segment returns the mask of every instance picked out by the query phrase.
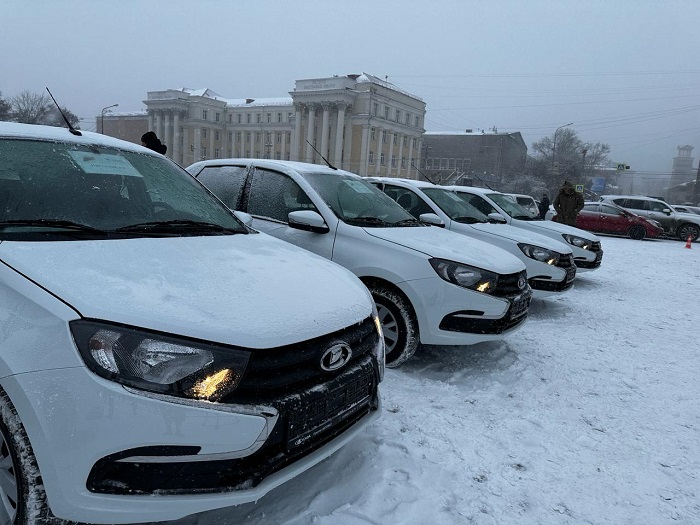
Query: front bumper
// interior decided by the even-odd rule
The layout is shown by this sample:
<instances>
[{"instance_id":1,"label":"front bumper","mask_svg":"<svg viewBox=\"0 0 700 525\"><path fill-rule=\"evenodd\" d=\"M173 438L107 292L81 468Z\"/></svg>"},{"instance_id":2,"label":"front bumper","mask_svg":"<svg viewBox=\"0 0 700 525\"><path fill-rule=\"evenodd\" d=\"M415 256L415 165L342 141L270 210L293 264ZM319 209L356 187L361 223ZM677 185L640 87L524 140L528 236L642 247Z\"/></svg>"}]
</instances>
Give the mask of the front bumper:
<instances>
[{"instance_id":1,"label":"front bumper","mask_svg":"<svg viewBox=\"0 0 700 525\"><path fill-rule=\"evenodd\" d=\"M266 493L323 460L344 445L379 415L380 401L375 366L366 362L352 367L346 374L357 374L357 379L346 382L339 378L329 385L328 404L319 400L317 387L282 401L276 406L240 406L169 398L161 395L130 391L125 387L97 377L83 367L20 375L4 379L3 386L17 407L34 448L52 512L59 518L94 523L126 523L173 520L195 513L258 500ZM361 389L362 378L372 378L369 383Z\"/></svg>"},{"instance_id":2,"label":"front bumper","mask_svg":"<svg viewBox=\"0 0 700 525\"><path fill-rule=\"evenodd\" d=\"M572 249L574 253L574 261L577 267L581 271L589 271L598 268L601 264L603 256L603 251L600 242L596 242L592 244L591 248L586 250L572 245Z\"/></svg>"}]
</instances>

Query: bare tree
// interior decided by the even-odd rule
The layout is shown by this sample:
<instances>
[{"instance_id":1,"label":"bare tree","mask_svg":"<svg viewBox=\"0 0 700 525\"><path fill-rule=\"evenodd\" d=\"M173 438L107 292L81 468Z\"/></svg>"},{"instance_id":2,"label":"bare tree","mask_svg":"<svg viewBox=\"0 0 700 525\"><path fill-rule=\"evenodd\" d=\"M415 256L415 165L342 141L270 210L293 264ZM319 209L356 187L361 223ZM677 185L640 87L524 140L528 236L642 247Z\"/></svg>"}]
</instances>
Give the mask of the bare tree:
<instances>
[{"instance_id":1,"label":"bare tree","mask_svg":"<svg viewBox=\"0 0 700 525\"><path fill-rule=\"evenodd\" d=\"M11 105L9 101L5 100L2 96L2 92L0 92L0 121L7 121L11 120Z\"/></svg>"},{"instance_id":2,"label":"bare tree","mask_svg":"<svg viewBox=\"0 0 700 525\"><path fill-rule=\"evenodd\" d=\"M31 124L43 124L50 109L51 99L46 95L41 95L27 91L23 91L11 100L13 121Z\"/></svg>"}]
</instances>

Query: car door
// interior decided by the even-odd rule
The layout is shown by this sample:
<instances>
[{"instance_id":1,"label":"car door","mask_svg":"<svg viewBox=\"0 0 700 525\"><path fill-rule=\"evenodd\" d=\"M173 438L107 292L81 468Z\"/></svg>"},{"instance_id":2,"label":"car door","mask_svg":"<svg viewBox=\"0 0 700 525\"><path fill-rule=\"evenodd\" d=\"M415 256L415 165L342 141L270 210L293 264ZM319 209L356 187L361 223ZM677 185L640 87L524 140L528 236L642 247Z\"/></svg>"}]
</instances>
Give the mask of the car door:
<instances>
[{"instance_id":1,"label":"car door","mask_svg":"<svg viewBox=\"0 0 700 525\"><path fill-rule=\"evenodd\" d=\"M247 194L244 199L245 211L253 217L252 227L315 253L328 259L332 259L333 245L337 224L328 225L330 230L327 234L301 230L289 226L288 214L293 211L308 210L321 214L307 193L287 174L273 170L256 167L250 176L250 184Z\"/></svg>"},{"instance_id":2,"label":"car door","mask_svg":"<svg viewBox=\"0 0 700 525\"><path fill-rule=\"evenodd\" d=\"M674 233L676 230L677 222L675 214L670 205L662 201L647 200L648 210L644 217L660 222L667 233Z\"/></svg>"},{"instance_id":3,"label":"car door","mask_svg":"<svg viewBox=\"0 0 700 525\"><path fill-rule=\"evenodd\" d=\"M600 232L626 234L630 226L628 217L619 209L615 207L603 204L601 204L600 207L599 220L601 227Z\"/></svg>"},{"instance_id":4,"label":"car door","mask_svg":"<svg viewBox=\"0 0 700 525\"><path fill-rule=\"evenodd\" d=\"M578 228L590 231L605 231L600 229L602 226L601 216L598 204L586 204L576 218L576 225Z\"/></svg>"}]
</instances>

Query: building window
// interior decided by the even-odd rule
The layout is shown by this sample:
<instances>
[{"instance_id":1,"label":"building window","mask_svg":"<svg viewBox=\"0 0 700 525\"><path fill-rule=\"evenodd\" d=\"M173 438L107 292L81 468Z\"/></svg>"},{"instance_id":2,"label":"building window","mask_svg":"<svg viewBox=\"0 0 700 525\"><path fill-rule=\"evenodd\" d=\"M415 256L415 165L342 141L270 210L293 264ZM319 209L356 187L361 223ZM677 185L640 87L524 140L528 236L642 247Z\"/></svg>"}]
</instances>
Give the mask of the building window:
<instances>
[{"instance_id":1,"label":"building window","mask_svg":"<svg viewBox=\"0 0 700 525\"><path fill-rule=\"evenodd\" d=\"M398 145L399 137L397 134L394 134L393 137L393 143L394 145Z\"/></svg>"},{"instance_id":2,"label":"building window","mask_svg":"<svg viewBox=\"0 0 700 525\"><path fill-rule=\"evenodd\" d=\"M218 113L215 113L215 122L220 122L220 113L216 112Z\"/></svg>"},{"instance_id":3,"label":"building window","mask_svg":"<svg viewBox=\"0 0 700 525\"><path fill-rule=\"evenodd\" d=\"M370 133L370 137L372 141L374 141L376 137L376 128L372 127Z\"/></svg>"},{"instance_id":4,"label":"building window","mask_svg":"<svg viewBox=\"0 0 700 525\"><path fill-rule=\"evenodd\" d=\"M202 158L205 159L207 158L207 149L206 147L202 147Z\"/></svg>"},{"instance_id":5,"label":"building window","mask_svg":"<svg viewBox=\"0 0 700 525\"><path fill-rule=\"evenodd\" d=\"M401 112L399 109L396 109L395 114L395 120L396 122L400 122Z\"/></svg>"},{"instance_id":6,"label":"building window","mask_svg":"<svg viewBox=\"0 0 700 525\"><path fill-rule=\"evenodd\" d=\"M407 147L408 143L408 137L404 135L402 143L403 147Z\"/></svg>"},{"instance_id":7,"label":"building window","mask_svg":"<svg viewBox=\"0 0 700 525\"><path fill-rule=\"evenodd\" d=\"M380 155L380 165L383 166L385 165L385 155L386 154L382 153Z\"/></svg>"},{"instance_id":8,"label":"building window","mask_svg":"<svg viewBox=\"0 0 700 525\"><path fill-rule=\"evenodd\" d=\"M388 106L384 106L384 118L388 120L389 118L390 107Z\"/></svg>"},{"instance_id":9,"label":"building window","mask_svg":"<svg viewBox=\"0 0 700 525\"><path fill-rule=\"evenodd\" d=\"M207 130L208 132L207 128L203 128L202 131L202 138L206 139L207 137Z\"/></svg>"},{"instance_id":10,"label":"building window","mask_svg":"<svg viewBox=\"0 0 700 525\"><path fill-rule=\"evenodd\" d=\"M417 142L417 138L415 137L413 137L412 142L412 147L415 148L416 148Z\"/></svg>"},{"instance_id":11,"label":"building window","mask_svg":"<svg viewBox=\"0 0 700 525\"><path fill-rule=\"evenodd\" d=\"M373 151L369 151L369 164L373 165L374 163L374 153Z\"/></svg>"},{"instance_id":12,"label":"building window","mask_svg":"<svg viewBox=\"0 0 700 525\"><path fill-rule=\"evenodd\" d=\"M406 125L410 125L411 114L408 112L407 111L405 119L405 123Z\"/></svg>"},{"instance_id":13,"label":"building window","mask_svg":"<svg viewBox=\"0 0 700 525\"><path fill-rule=\"evenodd\" d=\"M256 142L260 142L261 138L261 136L260 132L256 132L255 135L255 140Z\"/></svg>"},{"instance_id":14,"label":"building window","mask_svg":"<svg viewBox=\"0 0 700 525\"><path fill-rule=\"evenodd\" d=\"M232 142L233 132L228 132L228 142L230 143Z\"/></svg>"},{"instance_id":15,"label":"building window","mask_svg":"<svg viewBox=\"0 0 700 525\"><path fill-rule=\"evenodd\" d=\"M280 112L278 112L277 115L277 121L278 123L282 123L283 114Z\"/></svg>"},{"instance_id":16,"label":"building window","mask_svg":"<svg viewBox=\"0 0 700 525\"><path fill-rule=\"evenodd\" d=\"M415 119L415 127L420 127L420 116L416 116Z\"/></svg>"},{"instance_id":17,"label":"building window","mask_svg":"<svg viewBox=\"0 0 700 525\"><path fill-rule=\"evenodd\" d=\"M228 114L228 123L232 123L233 117L233 115L232 114Z\"/></svg>"},{"instance_id":18,"label":"building window","mask_svg":"<svg viewBox=\"0 0 700 525\"><path fill-rule=\"evenodd\" d=\"M267 123L271 123L272 121L272 115L273 114L269 113L267 115Z\"/></svg>"},{"instance_id":19,"label":"building window","mask_svg":"<svg viewBox=\"0 0 700 525\"><path fill-rule=\"evenodd\" d=\"M384 130L382 132L382 143L386 143L387 141L387 132L388 131Z\"/></svg>"},{"instance_id":20,"label":"building window","mask_svg":"<svg viewBox=\"0 0 700 525\"><path fill-rule=\"evenodd\" d=\"M289 144L290 144L291 140L291 132L286 132L286 143Z\"/></svg>"},{"instance_id":21,"label":"building window","mask_svg":"<svg viewBox=\"0 0 700 525\"><path fill-rule=\"evenodd\" d=\"M250 124L251 122L251 114L246 114L246 123Z\"/></svg>"},{"instance_id":22,"label":"building window","mask_svg":"<svg viewBox=\"0 0 700 525\"><path fill-rule=\"evenodd\" d=\"M241 142L242 140L242 132L240 132L236 134L236 140L237 142Z\"/></svg>"},{"instance_id":23,"label":"building window","mask_svg":"<svg viewBox=\"0 0 700 525\"><path fill-rule=\"evenodd\" d=\"M221 151L217 148L215 148L214 153L214 158L220 158L219 151Z\"/></svg>"},{"instance_id":24,"label":"building window","mask_svg":"<svg viewBox=\"0 0 700 525\"><path fill-rule=\"evenodd\" d=\"M258 113L256 115L256 123L261 123L262 114Z\"/></svg>"},{"instance_id":25,"label":"building window","mask_svg":"<svg viewBox=\"0 0 700 525\"><path fill-rule=\"evenodd\" d=\"M378 103L373 103L373 115L376 116L377 116L379 111L378 108Z\"/></svg>"},{"instance_id":26,"label":"building window","mask_svg":"<svg viewBox=\"0 0 700 525\"><path fill-rule=\"evenodd\" d=\"M275 143L280 144L282 143L282 134L281 132L277 132L275 135Z\"/></svg>"},{"instance_id":27,"label":"building window","mask_svg":"<svg viewBox=\"0 0 700 525\"><path fill-rule=\"evenodd\" d=\"M293 114L292 112L288 112L287 117L287 121L290 122L293 120Z\"/></svg>"},{"instance_id":28,"label":"building window","mask_svg":"<svg viewBox=\"0 0 700 525\"><path fill-rule=\"evenodd\" d=\"M204 120L208 120L208 110L204 109L202 111L202 119Z\"/></svg>"},{"instance_id":29,"label":"building window","mask_svg":"<svg viewBox=\"0 0 700 525\"><path fill-rule=\"evenodd\" d=\"M251 140L251 132L246 132L246 142L248 142L248 144Z\"/></svg>"},{"instance_id":30,"label":"building window","mask_svg":"<svg viewBox=\"0 0 700 525\"><path fill-rule=\"evenodd\" d=\"M217 131L215 131L215 140L218 141L220 140L220 133L217 129Z\"/></svg>"},{"instance_id":31,"label":"building window","mask_svg":"<svg viewBox=\"0 0 700 525\"><path fill-rule=\"evenodd\" d=\"M407 164L406 162L406 158L404 157L402 157L401 160L401 166L402 168L406 168Z\"/></svg>"},{"instance_id":32,"label":"building window","mask_svg":"<svg viewBox=\"0 0 700 525\"><path fill-rule=\"evenodd\" d=\"M237 122L240 124L242 123L242 114L238 114Z\"/></svg>"},{"instance_id":33,"label":"building window","mask_svg":"<svg viewBox=\"0 0 700 525\"><path fill-rule=\"evenodd\" d=\"M260 158L260 150L255 150L255 158Z\"/></svg>"}]
</instances>

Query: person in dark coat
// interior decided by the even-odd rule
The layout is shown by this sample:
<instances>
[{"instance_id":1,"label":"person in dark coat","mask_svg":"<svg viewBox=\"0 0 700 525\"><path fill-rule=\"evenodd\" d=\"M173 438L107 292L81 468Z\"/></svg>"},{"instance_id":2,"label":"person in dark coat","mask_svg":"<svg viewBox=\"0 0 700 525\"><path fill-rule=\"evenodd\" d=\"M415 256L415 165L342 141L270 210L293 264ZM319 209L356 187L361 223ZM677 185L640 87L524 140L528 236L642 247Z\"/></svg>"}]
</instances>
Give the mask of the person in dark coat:
<instances>
[{"instance_id":1,"label":"person in dark coat","mask_svg":"<svg viewBox=\"0 0 700 525\"><path fill-rule=\"evenodd\" d=\"M539 218L544 220L546 218L546 214L548 210L550 205L550 201L547 194L543 193L542 197L539 204Z\"/></svg>"},{"instance_id":2,"label":"person in dark coat","mask_svg":"<svg viewBox=\"0 0 700 525\"><path fill-rule=\"evenodd\" d=\"M584 199L582 194L576 191L574 187L569 181L565 181L556 198L553 205L557 213L556 222L566 224L572 226L576 226L576 219L579 212L584 206Z\"/></svg>"},{"instance_id":3,"label":"person in dark coat","mask_svg":"<svg viewBox=\"0 0 700 525\"><path fill-rule=\"evenodd\" d=\"M152 150L165 155L167 151L167 146L160 141L154 131L149 131L142 135L141 140L142 145Z\"/></svg>"}]
</instances>

